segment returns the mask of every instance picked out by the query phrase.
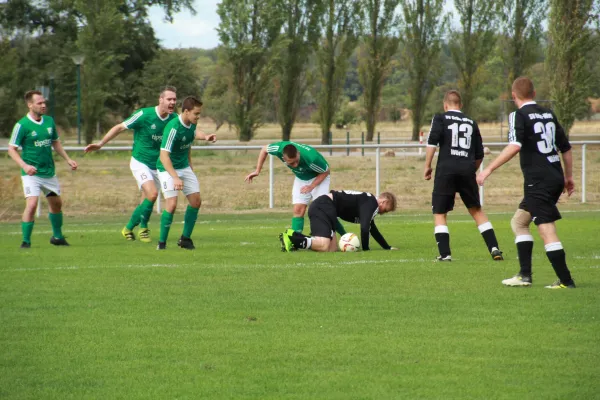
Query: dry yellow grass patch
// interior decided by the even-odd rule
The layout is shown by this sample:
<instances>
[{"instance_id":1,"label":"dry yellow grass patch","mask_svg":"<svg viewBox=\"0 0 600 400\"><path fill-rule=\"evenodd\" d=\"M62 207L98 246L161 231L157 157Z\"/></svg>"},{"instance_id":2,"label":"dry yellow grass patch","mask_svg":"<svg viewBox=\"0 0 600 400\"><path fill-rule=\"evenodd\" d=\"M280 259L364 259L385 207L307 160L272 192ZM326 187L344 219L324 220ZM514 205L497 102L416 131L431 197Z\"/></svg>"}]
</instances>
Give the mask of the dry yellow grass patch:
<instances>
[{"instance_id":1,"label":"dry yellow grass patch","mask_svg":"<svg viewBox=\"0 0 600 400\"><path fill-rule=\"evenodd\" d=\"M96 214L109 215L122 215L125 220L141 199L135 182L129 169L129 153L122 152L87 155L72 154L80 164L78 172L70 172L62 160L57 160L57 172L62 188L66 215L79 216ZM244 177L254 169L258 151L212 151L198 150L194 152L193 165L200 182L203 202L201 213L262 212L268 211L269 199L268 174L268 161L261 175L251 184L244 183ZM396 157L381 157L381 191L393 191L398 195L400 212L404 211L429 213L432 183L422 179L423 160L413 156L405 156L396 151ZM341 153L331 156L324 152L332 168L332 189L348 189L375 192L375 157L371 155L360 157L357 152L347 157ZM485 208L489 210L511 210L516 207L522 195L522 177L517 158L492 175L485 189ZM574 175L578 191L572 198L561 200L561 209L597 208L600 204L600 146L588 146L587 157L587 205L581 205L581 172L580 145L574 148ZM24 204L19 169L5 153L0 159L0 221L19 221ZM291 211L291 189L293 176L281 162L274 160L275 183L274 188L275 211L284 212ZM183 211L186 204L185 199L181 198L178 212ZM485 159L487 163L498 154L496 150ZM459 200L455 212L464 212Z\"/></svg>"}]
</instances>

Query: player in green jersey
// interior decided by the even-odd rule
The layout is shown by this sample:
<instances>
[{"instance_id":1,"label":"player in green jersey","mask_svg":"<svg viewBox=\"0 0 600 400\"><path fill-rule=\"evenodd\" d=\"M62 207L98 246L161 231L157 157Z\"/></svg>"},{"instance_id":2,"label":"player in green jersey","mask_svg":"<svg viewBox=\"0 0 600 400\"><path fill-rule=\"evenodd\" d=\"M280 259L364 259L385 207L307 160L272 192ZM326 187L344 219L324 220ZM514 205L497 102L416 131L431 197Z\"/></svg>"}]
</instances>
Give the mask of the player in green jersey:
<instances>
[{"instance_id":1,"label":"player in green jersey","mask_svg":"<svg viewBox=\"0 0 600 400\"><path fill-rule=\"evenodd\" d=\"M160 236L157 249L162 250L166 249L166 243L177 205L178 191L182 191L187 198L189 203L184 216L184 223L183 232L178 242L181 248L192 250L195 248L191 236L201 204L200 189L198 180L192 168L191 161L191 146L196 139L214 142L216 137L214 134L207 135L196 128L201 112L203 103L194 97L186 97L182 103L182 113L166 125L162 140L159 159L156 164L162 192L166 203L161 219Z\"/></svg>"},{"instance_id":2,"label":"player in green jersey","mask_svg":"<svg viewBox=\"0 0 600 400\"><path fill-rule=\"evenodd\" d=\"M17 122L13 129L8 148L8 154L21 168L21 175L26 202L25 208L22 219L22 233L23 237L21 248L31 248L31 236L33 229L35 212L41 191L46 197L50 208L49 217L53 232L50 244L69 246L62 233L63 216L59 182L55 174L55 167L52 152L52 148L63 158L65 159L72 170L77 170L77 163L69 157L60 143L54 120L46 114L46 101L41 92L37 91L28 91L24 96L29 110L28 114ZM22 147L22 154L18 152L18 147Z\"/></svg>"},{"instance_id":3,"label":"player in green jersey","mask_svg":"<svg viewBox=\"0 0 600 400\"><path fill-rule=\"evenodd\" d=\"M291 228L295 231L302 232L304 225L304 218L309 202L322 195L328 194L330 185L330 170L329 165L323 156L315 149L307 145L289 141L282 141L269 144L262 149L259 155L256 170L245 177L245 181L250 182L259 175L266 159L268 154L275 156L285 163L295 176L292 192L293 214ZM342 235L346 233L341 223L337 220L336 231Z\"/></svg>"},{"instance_id":4,"label":"player in green jersey","mask_svg":"<svg viewBox=\"0 0 600 400\"><path fill-rule=\"evenodd\" d=\"M121 132L128 129L132 129L134 133L134 139L132 155L130 162L130 169L137 182L138 189L142 191L142 202L134 210L129 221L122 231L122 235L128 240L135 240L135 236L132 230L140 224L138 235L141 242L151 242L150 233L148 222L152 212L153 206L158 196L158 188L160 184L156 165L160 152L160 148L164 128L169 121L178 118L174 112L177 98L175 88L167 85L160 93L158 106L139 109L123 122L113 126L99 142L86 146L84 153L100 150L108 142L113 139Z\"/></svg>"}]
</instances>

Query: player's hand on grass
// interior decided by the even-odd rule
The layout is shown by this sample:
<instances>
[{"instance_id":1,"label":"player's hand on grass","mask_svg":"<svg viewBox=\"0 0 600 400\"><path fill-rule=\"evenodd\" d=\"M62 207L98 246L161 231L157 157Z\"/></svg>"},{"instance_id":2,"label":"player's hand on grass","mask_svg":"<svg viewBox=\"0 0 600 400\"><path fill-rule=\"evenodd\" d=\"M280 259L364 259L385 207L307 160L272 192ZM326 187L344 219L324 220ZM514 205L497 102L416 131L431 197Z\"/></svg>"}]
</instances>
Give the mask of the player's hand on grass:
<instances>
[{"instance_id":1,"label":"player's hand on grass","mask_svg":"<svg viewBox=\"0 0 600 400\"><path fill-rule=\"evenodd\" d=\"M425 167L424 170L424 179L426 180L430 180L432 176L432 168L430 167Z\"/></svg>"},{"instance_id":2,"label":"player's hand on grass","mask_svg":"<svg viewBox=\"0 0 600 400\"><path fill-rule=\"evenodd\" d=\"M183 188L183 181L178 177L173 179L174 183L174 189L177 190L182 190Z\"/></svg>"},{"instance_id":3,"label":"player's hand on grass","mask_svg":"<svg viewBox=\"0 0 600 400\"><path fill-rule=\"evenodd\" d=\"M310 185L305 185L307 186L303 186L300 191L303 194L311 193L314 188Z\"/></svg>"},{"instance_id":4,"label":"player's hand on grass","mask_svg":"<svg viewBox=\"0 0 600 400\"><path fill-rule=\"evenodd\" d=\"M574 181L572 177L569 178L565 177L565 183L563 192L566 192L570 197L575 190L575 185Z\"/></svg>"},{"instance_id":5,"label":"player's hand on grass","mask_svg":"<svg viewBox=\"0 0 600 400\"><path fill-rule=\"evenodd\" d=\"M36 174L37 172L37 168L31 165L26 164L23 168L23 169L27 175L32 176Z\"/></svg>"},{"instance_id":6,"label":"player's hand on grass","mask_svg":"<svg viewBox=\"0 0 600 400\"><path fill-rule=\"evenodd\" d=\"M71 159L68 159L67 162L68 164L71 168L72 171L76 170L78 166L77 162Z\"/></svg>"},{"instance_id":7,"label":"player's hand on grass","mask_svg":"<svg viewBox=\"0 0 600 400\"><path fill-rule=\"evenodd\" d=\"M84 153L87 153L93 151L97 151L101 149L102 147L103 146L99 143L94 143L87 145L84 149Z\"/></svg>"},{"instance_id":8,"label":"player's hand on grass","mask_svg":"<svg viewBox=\"0 0 600 400\"><path fill-rule=\"evenodd\" d=\"M246 176L245 181L249 183L252 182L252 179L259 176L259 173L255 171Z\"/></svg>"}]
</instances>

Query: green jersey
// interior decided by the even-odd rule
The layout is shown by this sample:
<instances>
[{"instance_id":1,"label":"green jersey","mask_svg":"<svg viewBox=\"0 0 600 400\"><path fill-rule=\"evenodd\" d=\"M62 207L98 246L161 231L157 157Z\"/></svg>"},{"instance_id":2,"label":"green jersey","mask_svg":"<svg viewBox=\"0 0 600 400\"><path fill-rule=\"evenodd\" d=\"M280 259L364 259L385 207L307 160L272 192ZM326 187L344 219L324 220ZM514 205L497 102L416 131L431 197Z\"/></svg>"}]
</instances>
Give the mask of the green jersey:
<instances>
[{"instance_id":1,"label":"green jersey","mask_svg":"<svg viewBox=\"0 0 600 400\"><path fill-rule=\"evenodd\" d=\"M177 117L175 113L167 115L164 119L160 117L157 107L142 108L138 110L122 123L126 128L134 130L134 139L132 155L135 159L152 169L156 169L156 163L160 153L160 148L164 129L168 122Z\"/></svg>"},{"instance_id":2,"label":"green jersey","mask_svg":"<svg viewBox=\"0 0 600 400\"><path fill-rule=\"evenodd\" d=\"M41 121L36 121L28 114L15 124L9 143L9 145L16 147L22 147L22 152L21 157L25 163L34 166L37 170L36 176L44 178L50 178L55 176L55 167L52 152L52 142L59 139L54 121L51 117L43 115ZM21 168L21 174L26 175L25 171Z\"/></svg>"},{"instance_id":3,"label":"green jersey","mask_svg":"<svg viewBox=\"0 0 600 400\"><path fill-rule=\"evenodd\" d=\"M323 156L316 150L310 146L290 141L283 141L270 144L267 147L268 154L278 157L283 162L283 148L290 144L294 145L298 151L300 155L299 163L297 167L293 168L287 165L300 180L308 181L314 178L318 175L329 170L329 165Z\"/></svg>"},{"instance_id":4,"label":"green jersey","mask_svg":"<svg viewBox=\"0 0 600 400\"><path fill-rule=\"evenodd\" d=\"M162 142L160 149L170 152L170 156L174 169L181 169L189 167L189 162L188 157L190 149L195 139L195 135L196 125L192 124L186 126L181 119L181 115L179 117L170 121L165 127ZM156 164L157 169L162 172L166 171L159 158Z\"/></svg>"}]
</instances>

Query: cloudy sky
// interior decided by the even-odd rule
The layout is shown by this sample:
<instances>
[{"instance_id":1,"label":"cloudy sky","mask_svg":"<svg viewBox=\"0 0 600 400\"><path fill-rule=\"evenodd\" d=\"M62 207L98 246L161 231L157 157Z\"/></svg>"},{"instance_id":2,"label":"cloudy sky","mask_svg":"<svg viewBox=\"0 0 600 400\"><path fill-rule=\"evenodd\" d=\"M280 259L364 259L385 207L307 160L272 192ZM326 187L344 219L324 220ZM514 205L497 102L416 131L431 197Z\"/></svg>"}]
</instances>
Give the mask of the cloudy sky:
<instances>
[{"instance_id":1,"label":"cloudy sky","mask_svg":"<svg viewBox=\"0 0 600 400\"><path fill-rule=\"evenodd\" d=\"M157 37L161 40L161 44L167 48L180 48L196 47L208 49L217 47L219 41L216 29L219 23L219 18L216 11L219 1L215 0L194 0L194 7L196 10L196 15L192 16L189 12L185 11L174 15L174 20L172 24L164 21L164 12L158 7L153 7L149 13L151 22Z\"/></svg>"},{"instance_id":2,"label":"cloudy sky","mask_svg":"<svg viewBox=\"0 0 600 400\"><path fill-rule=\"evenodd\" d=\"M219 17L217 14L217 8L218 0L194 0L194 7L197 12L194 17L188 12L179 13L174 15L174 20L172 24L164 21L164 12L158 7L153 7L150 11L150 19L157 36L161 41L162 45L167 48L185 48L194 47L210 49L218 46L219 41L216 29L219 23ZM446 0L444 7L445 11L451 11L454 9L452 1Z\"/></svg>"}]
</instances>

